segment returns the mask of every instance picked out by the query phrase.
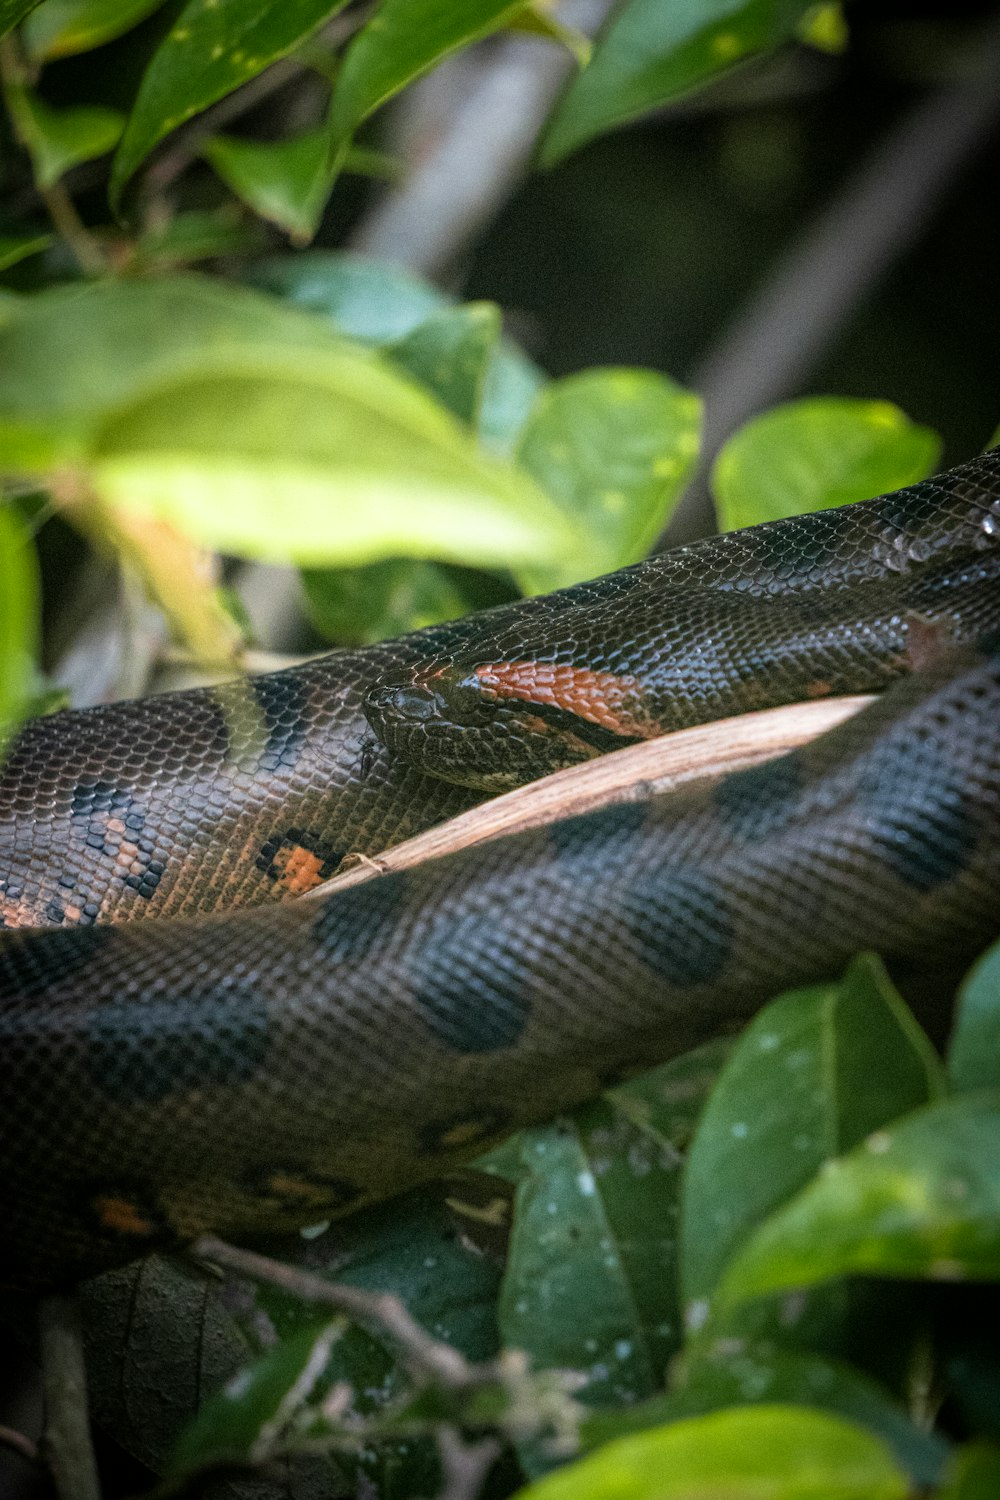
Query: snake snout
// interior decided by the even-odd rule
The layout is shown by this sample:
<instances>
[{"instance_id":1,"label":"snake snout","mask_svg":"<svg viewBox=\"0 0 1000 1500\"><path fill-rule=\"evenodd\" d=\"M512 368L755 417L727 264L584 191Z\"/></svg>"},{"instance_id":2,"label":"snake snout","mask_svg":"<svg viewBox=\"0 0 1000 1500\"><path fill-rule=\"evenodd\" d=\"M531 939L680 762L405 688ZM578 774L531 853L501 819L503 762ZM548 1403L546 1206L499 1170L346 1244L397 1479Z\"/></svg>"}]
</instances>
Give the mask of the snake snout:
<instances>
[{"instance_id":1,"label":"snake snout","mask_svg":"<svg viewBox=\"0 0 1000 1500\"><path fill-rule=\"evenodd\" d=\"M365 696L364 704L366 713L370 711L380 717L391 716L418 722L426 722L440 715L441 703L439 696L429 689L416 685L380 684L369 689Z\"/></svg>"}]
</instances>

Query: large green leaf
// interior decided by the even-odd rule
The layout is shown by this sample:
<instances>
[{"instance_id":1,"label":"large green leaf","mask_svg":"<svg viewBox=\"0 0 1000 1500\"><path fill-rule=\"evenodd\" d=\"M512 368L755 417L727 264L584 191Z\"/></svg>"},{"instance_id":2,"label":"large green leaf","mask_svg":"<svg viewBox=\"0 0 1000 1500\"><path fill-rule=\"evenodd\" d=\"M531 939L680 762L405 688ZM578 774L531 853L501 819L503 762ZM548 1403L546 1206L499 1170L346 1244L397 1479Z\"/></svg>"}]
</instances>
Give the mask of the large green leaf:
<instances>
[{"instance_id":1,"label":"large green leaf","mask_svg":"<svg viewBox=\"0 0 1000 1500\"><path fill-rule=\"evenodd\" d=\"M39 4L41 0L0 0L0 39L11 30Z\"/></svg>"},{"instance_id":2,"label":"large green leaf","mask_svg":"<svg viewBox=\"0 0 1000 1500\"><path fill-rule=\"evenodd\" d=\"M700 85L722 71L756 53L768 51L794 36L800 18L811 6L812 0L670 0L629 0L618 6L598 39L589 65L574 79L555 112L543 142L542 161L549 166L609 127L628 121Z\"/></svg>"},{"instance_id":3,"label":"large green leaf","mask_svg":"<svg viewBox=\"0 0 1000 1500\"><path fill-rule=\"evenodd\" d=\"M683 490L698 453L702 409L700 399L660 374L638 369L595 369L548 384L539 396L521 436L518 459L577 524L587 540L585 551L556 569L539 565L519 571L520 584L527 592L542 592L606 572L642 558L649 550Z\"/></svg>"},{"instance_id":4,"label":"large green leaf","mask_svg":"<svg viewBox=\"0 0 1000 1500\"><path fill-rule=\"evenodd\" d=\"M41 61L88 51L120 36L160 6L164 0L45 0L25 22L22 35L26 49L31 57Z\"/></svg>"},{"instance_id":5,"label":"large green leaf","mask_svg":"<svg viewBox=\"0 0 1000 1500\"><path fill-rule=\"evenodd\" d=\"M939 1066L929 1043L896 992L878 959L863 957L855 961L842 981L789 993L770 1003L754 1020L737 1043L702 1116L687 1162L683 1197L681 1275L689 1322L700 1324L705 1316L694 1308L710 1296L725 1267L747 1235L805 1185L826 1162L852 1148L878 1126L944 1092Z\"/></svg>"},{"instance_id":6,"label":"large green leaf","mask_svg":"<svg viewBox=\"0 0 1000 1500\"><path fill-rule=\"evenodd\" d=\"M361 122L390 97L452 52L503 27L523 8L524 0L448 0L385 0L347 49L335 85L330 114L331 136L335 149L342 149Z\"/></svg>"},{"instance_id":7,"label":"large green leaf","mask_svg":"<svg viewBox=\"0 0 1000 1500\"><path fill-rule=\"evenodd\" d=\"M347 0L257 0L249 6L245 0L189 0L149 64L115 159L111 181L112 202L117 203L129 178L156 144L171 131L284 56L323 22L342 8Z\"/></svg>"},{"instance_id":8,"label":"large green leaf","mask_svg":"<svg viewBox=\"0 0 1000 1500\"><path fill-rule=\"evenodd\" d=\"M1000 941L985 953L966 977L959 991L955 1028L948 1056L948 1072L953 1087L958 1091L986 1088L1000 1088Z\"/></svg>"},{"instance_id":9,"label":"large green leaf","mask_svg":"<svg viewBox=\"0 0 1000 1500\"><path fill-rule=\"evenodd\" d=\"M1000 1095L969 1094L934 1104L875 1133L850 1155L828 1164L824 1172L761 1226L729 1266L718 1291L719 1300L730 1304L791 1287L802 1287L850 1273L949 1280L990 1280L1000 1278Z\"/></svg>"},{"instance_id":10,"label":"large green leaf","mask_svg":"<svg viewBox=\"0 0 1000 1500\"><path fill-rule=\"evenodd\" d=\"M26 710L35 683L34 664L37 637L38 586L36 562L30 535L14 508L0 499L0 746L5 735L15 726Z\"/></svg>"},{"instance_id":11,"label":"large green leaf","mask_svg":"<svg viewBox=\"0 0 1000 1500\"><path fill-rule=\"evenodd\" d=\"M694 1363L679 1386L635 1406L595 1412L584 1420L581 1435L586 1448L597 1447L616 1438L730 1406L786 1404L809 1407L829 1412L859 1424L886 1442L917 1485L930 1486L938 1480L950 1449L943 1439L920 1428L879 1384L846 1364L811 1353L750 1346L733 1339L729 1347Z\"/></svg>"},{"instance_id":12,"label":"large green leaf","mask_svg":"<svg viewBox=\"0 0 1000 1500\"><path fill-rule=\"evenodd\" d=\"M768 1405L727 1409L615 1441L588 1458L544 1478L520 1493L524 1500L905 1500L911 1486L884 1443L867 1431L836 1417L792 1406Z\"/></svg>"},{"instance_id":13,"label":"large green leaf","mask_svg":"<svg viewBox=\"0 0 1000 1500\"><path fill-rule=\"evenodd\" d=\"M90 483L106 502L168 521L201 544L241 556L342 564L400 555L513 566L535 556L557 557L576 545L570 526L525 475L485 455L444 411L375 356L356 350L248 353L239 360L208 363L108 416L93 441L89 466Z\"/></svg>"},{"instance_id":14,"label":"large green leaf","mask_svg":"<svg viewBox=\"0 0 1000 1500\"><path fill-rule=\"evenodd\" d=\"M915 424L892 403L841 398L810 398L779 406L747 423L724 445L713 467L712 482L721 529L728 530L874 497L916 482L932 472L941 452L941 439L931 429Z\"/></svg>"}]
</instances>

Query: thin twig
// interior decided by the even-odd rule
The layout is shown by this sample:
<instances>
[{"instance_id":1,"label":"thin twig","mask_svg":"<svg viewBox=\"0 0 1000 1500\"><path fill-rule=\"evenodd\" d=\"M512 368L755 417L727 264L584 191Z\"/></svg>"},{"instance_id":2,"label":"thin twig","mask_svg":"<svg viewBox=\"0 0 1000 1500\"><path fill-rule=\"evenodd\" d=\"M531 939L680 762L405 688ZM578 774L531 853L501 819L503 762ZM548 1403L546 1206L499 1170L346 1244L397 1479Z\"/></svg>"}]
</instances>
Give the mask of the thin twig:
<instances>
[{"instance_id":1,"label":"thin twig","mask_svg":"<svg viewBox=\"0 0 1000 1500\"><path fill-rule=\"evenodd\" d=\"M89 1423L81 1324L78 1305L74 1298L52 1295L43 1299L39 1308L40 1349L46 1412L41 1452L52 1474L59 1500L100 1500L100 1491Z\"/></svg>"},{"instance_id":2,"label":"thin twig","mask_svg":"<svg viewBox=\"0 0 1000 1500\"><path fill-rule=\"evenodd\" d=\"M335 1283L251 1251L238 1248L210 1235L195 1241L190 1252L196 1257L253 1280L268 1282L295 1297L343 1312L375 1335L387 1338L400 1350L405 1365L415 1377L432 1380L452 1390L465 1390L497 1377L493 1366L473 1366L452 1347L431 1337L411 1315L398 1297L389 1293L371 1292L341 1283Z\"/></svg>"},{"instance_id":3,"label":"thin twig","mask_svg":"<svg viewBox=\"0 0 1000 1500\"><path fill-rule=\"evenodd\" d=\"M0 1446L18 1454L28 1462L34 1464L40 1463L41 1459L38 1446L34 1441L21 1432L6 1425L0 1424Z\"/></svg>"}]
</instances>

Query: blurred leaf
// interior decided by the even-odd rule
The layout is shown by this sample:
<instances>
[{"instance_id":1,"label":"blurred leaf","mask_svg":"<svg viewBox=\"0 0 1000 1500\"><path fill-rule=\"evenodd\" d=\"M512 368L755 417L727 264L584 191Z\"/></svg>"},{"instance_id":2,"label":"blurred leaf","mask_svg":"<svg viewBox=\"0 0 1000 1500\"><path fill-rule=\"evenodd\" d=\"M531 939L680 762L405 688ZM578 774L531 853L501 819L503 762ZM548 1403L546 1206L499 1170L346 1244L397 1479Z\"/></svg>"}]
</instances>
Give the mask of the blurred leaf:
<instances>
[{"instance_id":1,"label":"blurred leaf","mask_svg":"<svg viewBox=\"0 0 1000 1500\"><path fill-rule=\"evenodd\" d=\"M461 47L503 28L522 8L525 0L452 0L444 6L439 0L386 0L347 47L334 88L330 116L331 137L335 151L341 151L363 120L402 88Z\"/></svg>"},{"instance_id":2,"label":"blurred leaf","mask_svg":"<svg viewBox=\"0 0 1000 1500\"><path fill-rule=\"evenodd\" d=\"M571 1121L523 1132L519 1156L529 1174L518 1186L513 1229L499 1307L500 1330L505 1346L527 1350L536 1368L572 1368L585 1373L584 1400L626 1402L649 1395L662 1386L667 1360L680 1341L673 1279L680 1156L672 1142L649 1127L638 1124L607 1098L575 1113Z\"/></svg>"},{"instance_id":3,"label":"blurred leaf","mask_svg":"<svg viewBox=\"0 0 1000 1500\"><path fill-rule=\"evenodd\" d=\"M891 403L839 398L809 398L779 406L749 422L724 444L713 466L712 481L720 527L727 530L871 498L919 481L932 473L941 451L941 439L931 429L917 425Z\"/></svg>"},{"instance_id":4,"label":"blurred leaf","mask_svg":"<svg viewBox=\"0 0 1000 1500\"><path fill-rule=\"evenodd\" d=\"M486 376L500 332L500 311L493 303L468 303L436 314L386 350L393 361L416 378L459 418L471 425L475 424L480 409Z\"/></svg>"},{"instance_id":5,"label":"blurred leaf","mask_svg":"<svg viewBox=\"0 0 1000 1500\"><path fill-rule=\"evenodd\" d=\"M593 45L589 37L575 27L566 24L554 13L548 0L531 0L510 23L510 30L539 36L559 43L568 51L580 67L585 66L591 58Z\"/></svg>"},{"instance_id":6,"label":"blurred leaf","mask_svg":"<svg viewBox=\"0 0 1000 1500\"><path fill-rule=\"evenodd\" d=\"M22 30L22 38L29 56L40 61L63 57L91 50L120 36L158 8L164 0L45 0L26 21Z\"/></svg>"},{"instance_id":7,"label":"blurred leaf","mask_svg":"<svg viewBox=\"0 0 1000 1500\"><path fill-rule=\"evenodd\" d=\"M34 688L38 624L38 588L37 565L30 534L13 506L0 500L0 748L5 734L15 727L27 709Z\"/></svg>"},{"instance_id":8,"label":"blurred leaf","mask_svg":"<svg viewBox=\"0 0 1000 1500\"><path fill-rule=\"evenodd\" d=\"M724 1410L618 1440L585 1459L540 1480L519 1494L523 1500L766 1500L906 1500L910 1485L884 1443L859 1427L829 1415L792 1406L766 1405Z\"/></svg>"},{"instance_id":9,"label":"blurred leaf","mask_svg":"<svg viewBox=\"0 0 1000 1500\"><path fill-rule=\"evenodd\" d=\"M0 236L0 272L8 269L24 259L48 248L54 241L54 235L46 233L44 234L13 236Z\"/></svg>"},{"instance_id":10,"label":"blurred leaf","mask_svg":"<svg viewBox=\"0 0 1000 1500\"><path fill-rule=\"evenodd\" d=\"M167 521L204 546L242 556L319 563L369 562L387 556L431 557L491 565L519 563L536 556L556 557L576 545L572 530L525 475L483 454L442 409L372 354L347 347L342 351L248 352L237 361L202 361L202 367L108 416L94 442L91 481L96 492L110 504Z\"/></svg>"},{"instance_id":11,"label":"blurred leaf","mask_svg":"<svg viewBox=\"0 0 1000 1500\"><path fill-rule=\"evenodd\" d=\"M986 1442L978 1442L966 1446L958 1452L942 1487L936 1493L936 1500L995 1500L1000 1493L1000 1449Z\"/></svg>"},{"instance_id":12,"label":"blurred leaf","mask_svg":"<svg viewBox=\"0 0 1000 1500\"><path fill-rule=\"evenodd\" d=\"M11 30L39 4L39 0L0 0L0 39Z\"/></svg>"},{"instance_id":13,"label":"blurred leaf","mask_svg":"<svg viewBox=\"0 0 1000 1500\"><path fill-rule=\"evenodd\" d=\"M204 259L248 253L260 243L260 234L255 228L240 221L239 212L235 205L229 205L234 210L190 211L177 214L161 229L149 230L136 243L132 267L154 267L159 271L176 269Z\"/></svg>"},{"instance_id":14,"label":"blurred leaf","mask_svg":"<svg viewBox=\"0 0 1000 1500\"><path fill-rule=\"evenodd\" d=\"M701 400L663 376L649 371L617 368L590 370L551 383L542 390L523 432L518 450L519 461L575 522L586 539L585 550L554 568L537 565L519 570L518 580L526 592L542 592L606 572L640 559L649 551L683 489L699 451Z\"/></svg>"},{"instance_id":15,"label":"blurred leaf","mask_svg":"<svg viewBox=\"0 0 1000 1500\"><path fill-rule=\"evenodd\" d=\"M836 55L843 53L849 44L850 36L847 20L840 0L822 0L817 4L813 4L805 13L797 29L797 35L804 43L821 51Z\"/></svg>"},{"instance_id":16,"label":"blurred leaf","mask_svg":"<svg viewBox=\"0 0 1000 1500\"><path fill-rule=\"evenodd\" d=\"M23 84L7 86L7 98L21 137L32 159L36 181L41 188L51 187L73 166L111 152L121 134L125 118L117 111L101 106L82 106L55 111Z\"/></svg>"},{"instance_id":17,"label":"blurred leaf","mask_svg":"<svg viewBox=\"0 0 1000 1500\"><path fill-rule=\"evenodd\" d=\"M983 955L965 978L958 992L955 1022L948 1057L948 1073L953 1088L958 1092L984 1088L1000 1088L1000 941Z\"/></svg>"},{"instance_id":18,"label":"blurred leaf","mask_svg":"<svg viewBox=\"0 0 1000 1500\"><path fill-rule=\"evenodd\" d=\"M250 1463L264 1459L299 1410L309 1400L326 1369L332 1345L339 1336L341 1324L334 1321L317 1330L303 1330L280 1343L276 1348L241 1372L205 1403L192 1423L184 1431L171 1453L164 1473L169 1480L182 1480L205 1468L225 1463Z\"/></svg>"},{"instance_id":19,"label":"blurred leaf","mask_svg":"<svg viewBox=\"0 0 1000 1500\"><path fill-rule=\"evenodd\" d=\"M794 991L769 1003L739 1038L702 1115L686 1164L681 1235L681 1280L685 1305L709 1299L727 1263L749 1233L804 1186L826 1162L852 1148L877 1127L943 1093L943 1085L936 1056L877 959L867 955L855 960L841 982ZM690 1318L699 1327L705 1317Z\"/></svg>"},{"instance_id":20,"label":"blurred leaf","mask_svg":"<svg viewBox=\"0 0 1000 1500\"><path fill-rule=\"evenodd\" d=\"M257 214L284 229L296 244L307 244L316 232L329 194L330 182L326 168L327 131L322 127L278 142L253 142L220 135L208 140L201 149L203 154L234 193Z\"/></svg>"},{"instance_id":21,"label":"blurred leaf","mask_svg":"<svg viewBox=\"0 0 1000 1500\"><path fill-rule=\"evenodd\" d=\"M163 137L202 110L263 71L268 65L289 53L319 25L342 9L347 0L262 0L250 7L242 0L189 0L153 57L145 73L112 169L110 195L117 207L126 183L146 156Z\"/></svg>"},{"instance_id":22,"label":"blurred leaf","mask_svg":"<svg viewBox=\"0 0 1000 1500\"><path fill-rule=\"evenodd\" d=\"M749 1348L737 1343L727 1351L695 1361L681 1386L633 1407L595 1412L583 1420L581 1435L585 1448L597 1447L618 1437L732 1406L787 1404L826 1411L855 1422L886 1442L917 1485L929 1486L937 1482L950 1449L943 1439L918 1427L880 1385L843 1363L812 1354L769 1348Z\"/></svg>"},{"instance_id":23,"label":"blurred leaf","mask_svg":"<svg viewBox=\"0 0 1000 1500\"><path fill-rule=\"evenodd\" d=\"M391 558L355 568L308 569L301 571L309 617L317 631L333 644L344 645L365 645L458 617L467 612L466 602L443 568L434 563L403 558Z\"/></svg>"},{"instance_id":24,"label":"blurred leaf","mask_svg":"<svg viewBox=\"0 0 1000 1500\"><path fill-rule=\"evenodd\" d=\"M627 0L615 10L597 40L590 64L574 79L555 110L542 143L541 161L550 166L595 136L690 91L722 71L756 53L768 51L793 37L802 15L810 8L811 0L671 0Z\"/></svg>"},{"instance_id":25,"label":"blurred leaf","mask_svg":"<svg viewBox=\"0 0 1000 1500\"><path fill-rule=\"evenodd\" d=\"M404 336L433 314L449 305L440 290L405 269L346 252L310 251L293 257L286 255L265 259L252 267L250 273L254 284L308 311L325 315L340 334L374 344L392 343Z\"/></svg>"},{"instance_id":26,"label":"blurred leaf","mask_svg":"<svg viewBox=\"0 0 1000 1500\"><path fill-rule=\"evenodd\" d=\"M718 1290L719 1300L732 1303L791 1287L803 1287L834 1277L861 1273L893 1277L986 1280L1000 1278L1000 1095L971 1094L939 1102L876 1132L850 1155L829 1163L823 1173L763 1224L731 1262Z\"/></svg>"}]
</instances>

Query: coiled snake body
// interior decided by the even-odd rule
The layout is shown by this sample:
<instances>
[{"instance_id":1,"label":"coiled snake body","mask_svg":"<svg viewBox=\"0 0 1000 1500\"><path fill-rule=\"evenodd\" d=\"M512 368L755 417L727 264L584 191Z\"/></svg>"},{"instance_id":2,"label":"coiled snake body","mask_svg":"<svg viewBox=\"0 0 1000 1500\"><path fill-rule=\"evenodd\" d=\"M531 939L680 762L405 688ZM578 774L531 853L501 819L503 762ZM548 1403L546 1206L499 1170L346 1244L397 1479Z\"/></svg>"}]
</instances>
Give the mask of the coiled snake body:
<instances>
[{"instance_id":1,"label":"coiled snake body","mask_svg":"<svg viewBox=\"0 0 1000 1500\"><path fill-rule=\"evenodd\" d=\"M1000 455L990 454L924 484L869 502L703 542L573 589L256 680L54 717L28 725L9 753L0 787L0 911L9 930L0 944L0 1165L7 1211L0 1246L0 1284L44 1284L85 1274L206 1228L233 1235L318 1221L438 1175L512 1129L581 1101L619 1070L656 1061L742 1020L777 990L837 973L863 947L918 966L974 954L1000 927L994 892L1000 879L1000 655ZM325 879L347 851L374 852L498 789L636 738L754 707L895 684L876 704L808 748L716 784L579 817L305 903L273 903ZM913 644L927 624L962 647L913 674Z\"/></svg>"}]
</instances>

